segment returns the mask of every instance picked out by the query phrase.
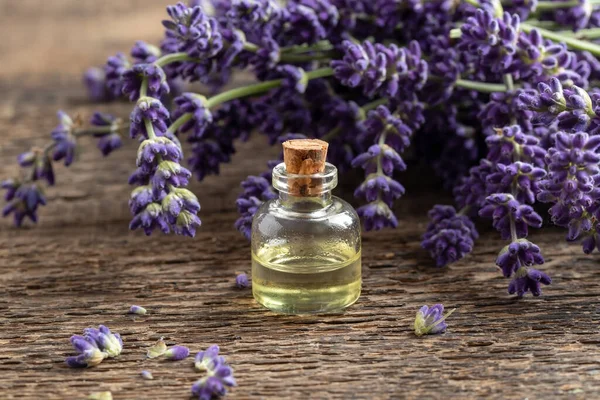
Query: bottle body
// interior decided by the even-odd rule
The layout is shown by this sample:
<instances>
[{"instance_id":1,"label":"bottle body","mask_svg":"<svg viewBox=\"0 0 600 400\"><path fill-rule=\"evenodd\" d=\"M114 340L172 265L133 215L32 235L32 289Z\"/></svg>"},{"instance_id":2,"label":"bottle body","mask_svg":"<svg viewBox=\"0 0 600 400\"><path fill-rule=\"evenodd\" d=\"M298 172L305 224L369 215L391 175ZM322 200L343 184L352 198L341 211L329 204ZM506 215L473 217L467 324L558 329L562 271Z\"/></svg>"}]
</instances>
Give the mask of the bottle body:
<instances>
[{"instance_id":1,"label":"bottle body","mask_svg":"<svg viewBox=\"0 0 600 400\"><path fill-rule=\"evenodd\" d=\"M255 215L252 228L252 267L253 295L258 302L274 311L291 314L322 313L338 311L354 303L361 294L361 242L359 217L348 203L329 194L322 197L301 197L281 196L262 205Z\"/></svg>"}]
</instances>

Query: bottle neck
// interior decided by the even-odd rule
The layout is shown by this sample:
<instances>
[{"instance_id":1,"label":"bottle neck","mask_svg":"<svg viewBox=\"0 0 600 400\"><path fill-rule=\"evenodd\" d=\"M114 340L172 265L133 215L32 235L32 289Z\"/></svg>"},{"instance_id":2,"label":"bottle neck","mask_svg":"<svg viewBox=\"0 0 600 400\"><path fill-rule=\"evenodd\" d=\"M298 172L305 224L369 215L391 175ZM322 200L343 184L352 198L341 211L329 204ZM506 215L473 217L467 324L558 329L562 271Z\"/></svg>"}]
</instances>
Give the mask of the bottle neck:
<instances>
[{"instance_id":1,"label":"bottle neck","mask_svg":"<svg viewBox=\"0 0 600 400\"><path fill-rule=\"evenodd\" d=\"M308 197L304 196L296 196L283 192L279 192L279 202L281 206L292 211L299 212L312 212L329 206L332 202L332 195L331 191L324 191L316 195Z\"/></svg>"}]
</instances>

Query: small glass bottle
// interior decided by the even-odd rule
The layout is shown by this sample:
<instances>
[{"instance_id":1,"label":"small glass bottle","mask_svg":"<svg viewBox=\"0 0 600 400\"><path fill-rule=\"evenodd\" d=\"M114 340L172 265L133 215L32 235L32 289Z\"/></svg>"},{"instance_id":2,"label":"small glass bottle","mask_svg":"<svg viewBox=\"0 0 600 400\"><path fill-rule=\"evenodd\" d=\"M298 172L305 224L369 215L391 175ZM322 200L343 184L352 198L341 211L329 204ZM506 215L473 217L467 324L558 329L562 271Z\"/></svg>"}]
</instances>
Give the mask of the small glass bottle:
<instances>
[{"instance_id":1,"label":"small glass bottle","mask_svg":"<svg viewBox=\"0 0 600 400\"><path fill-rule=\"evenodd\" d=\"M310 174L294 174L287 172L294 163L284 158L285 162L278 165L273 169L273 186L279 193L279 197L263 204L255 214L252 227L252 284L254 298L262 305L274 311L291 314L320 313L338 311L354 303L361 294L361 247L360 222L356 212L348 203L330 194L337 184L337 167L323 161L321 171ZM326 155L322 154L315 158L324 160ZM284 143L284 157L286 143L301 141L294 140Z\"/></svg>"}]
</instances>

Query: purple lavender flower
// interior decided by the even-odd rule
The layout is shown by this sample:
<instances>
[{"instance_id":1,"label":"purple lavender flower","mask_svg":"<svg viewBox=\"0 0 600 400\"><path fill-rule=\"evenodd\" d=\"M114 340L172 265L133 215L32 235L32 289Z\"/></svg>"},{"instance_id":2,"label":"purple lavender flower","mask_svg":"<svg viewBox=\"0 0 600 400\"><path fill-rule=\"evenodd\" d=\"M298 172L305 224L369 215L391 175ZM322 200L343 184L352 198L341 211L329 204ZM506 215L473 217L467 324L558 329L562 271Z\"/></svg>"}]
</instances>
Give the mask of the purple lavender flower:
<instances>
[{"instance_id":1,"label":"purple lavender flower","mask_svg":"<svg viewBox=\"0 0 600 400\"><path fill-rule=\"evenodd\" d=\"M477 116L481 121L485 129L486 135L491 135L495 133L493 129L508 126L515 120L524 132L529 132L533 129L531 121L532 117L532 112L524 108L523 104L519 99L519 94L524 91L517 91L515 92L498 92L490 94L490 101L486 103Z\"/></svg>"},{"instance_id":2,"label":"purple lavender flower","mask_svg":"<svg viewBox=\"0 0 600 400\"><path fill-rule=\"evenodd\" d=\"M219 360L219 352L220 350L218 345L211 345L207 350L198 352L195 357L194 366L197 371L205 371L214 369L215 365L215 360Z\"/></svg>"},{"instance_id":3,"label":"purple lavender flower","mask_svg":"<svg viewBox=\"0 0 600 400\"><path fill-rule=\"evenodd\" d=\"M102 127L107 127L111 130L108 132L99 132L93 135L99 138L97 146L105 157L113 151L121 147L122 143L121 137L118 131L121 126L121 119L106 113L95 112L90 120L91 126Z\"/></svg>"},{"instance_id":4,"label":"purple lavender flower","mask_svg":"<svg viewBox=\"0 0 600 400\"><path fill-rule=\"evenodd\" d=\"M514 62L510 70L514 77L534 84L554 77L568 86L576 85L583 86L587 86L588 78L591 72L589 63L584 60L580 60L575 53L568 51L566 45L562 43L557 44L549 40L544 40L538 30L534 29L528 34L521 32L518 41L518 50L519 60Z\"/></svg>"},{"instance_id":5,"label":"purple lavender flower","mask_svg":"<svg viewBox=\"0 0 600 400\"><path fill-rule=\"evenodd\" d=\"M223 49L223 40L216 19L207 16L199 6L189 7L180 2L175 5L167 7L167 12L172 20L163 20L163 25L166 29L165 34L165 38L160 46L165 53L186 52L192 57L203 59L213 57Z\"/></svg>"},{"instance_id":6,"label":"purple lavender flower","mask_svg":"<svg viewBox=\"0 0 600 400\"><path fill-rule=\"evenodd\" d=\"M305 93L308 83L308 79L303 69L295 66L285 64L287 65L281 65L276 68L277 73L281 74L283 80L282 87L292 90L294 90L299 93Z\"/></svg>"},{"instance_id":7,"label":"purple lavender flower","mask_svg":"<svg viewBox=\"0 0 600 400\"><path fill-rule=\"evenodd\" d=\"M375 173L372 173L367 176L362 184L355 190L354 195L355 197L362 198L369 202L375 201L379 198L383 198L388 203L402 196L405 192L404 187L398 182L387 176Z\"/></svg>"},{"instance_id":8,"label":"purple lavender flower","mask_svg":"<svg viewBox=\"0 0 600 400\"><path fill-rule=\"evenodd\" d=\"M24 183L16 187L12 184L9 188L9 192L14 191L15 194L11 193L12 197L9 203L3 208L2 212L3 218L12 213L14 217L14 222L17 227L21 226L25 217L28 217L32 222L37 223L37 209L39 205L46 205L46 200L41 188L36 183Z\"/></svg>"},{"instance_id":9,"label":"purple lavender flower","mask_svg":"<svg viewBox=\"0 0 600 400\"><path fill-rule=\"evenodd\" d=\"M10 178L12 179L7 179L0 182L0 188L7 190L4 196L5 200L8 201L12 200L15 196L18 188L21 186L21 182L17 179L16 179Z\"/></svg>"},{"instance_id":10,"label":"purple lavender flower","mask_svg":"<svg viewBox=\"0 0 600 400\"><path fill-rule=\"evenodd\" d=\"M445 332L447 328L447 325L445 321L455 310L455 308L444 315L444 307L441 303L430 307L425 305L417 312L414 324L415 335L420 336L428 334L437 334Z\"/></svg>"},{"instance_id":11,"label":"purple lavender flower","mask_svg":"<svg viewBox=\"0 0 600 400\"><path fill-rule=\"evenodd\" d=\"M362 126L364 133L360 140L364 142L378 142L381 136L385 134L386 138L386 143L390 145L396 152L401 153L410 145L410 138L414 130L399 116L397 112L391 112L388 107L381 105L368 113L368 117L364 121Z\"/></svg>"},{"instance_id":12,"label":"purple lavender flower","mask_svg":"<svg viewBox=\"0 0 600 400\"><path fill-rule=\"evenodd\" d=\"M536 264L540 265L544 263L544 260L539 247L526 239L519 239L502 248L497 258L496 263L503 273L505 277L511 277L517 270L523 266L527 266L528 267Z\"/></svg>"},{"instance_id":13,"label":"purple lavender flower","mask_svg":"<svg viewBox=\"0 0 600 400\"><path fill-rule=\"evenodd\" d=\"M144 121L146 119L150 121L156 135L163 135L167 130L167 126L169 119L169 112L159 100L149 97L143 97L138 100L135 107L130 116L130 137L135 138L140 134L145 138L149 138L146 125Z\"/></svg>"},{"instance_id":14,"label":"purple lavender flower","mask_svg":"<svg viewBox=\"0 0 600 400\"><path fill-rule=\"evenodd\" d=\"M361 86L366 96L373 97L377 94L393 97L399 94L405 95L414 93L415 90L421 89L427 80L428 72L427 63L421 59L421 51L417 42L411 42L407 48L399 48L393 44L387 47L378 43L374 45L367 41L360 45L344 40L343 45L344 56L342 60L332 60L331 65L334 70L335 76L342 84L353 88Z\"/></svg>"},{"instance_id":15,"label":"purple lavender flower","mask_svg":"<svg viewBox=\"0 0 600 400\"><path fill-rule=\"evenodd\" d=\"M52 162L48 154L44 151L40 149L34 149L18 155L17 160L21 167L26 167L33 166L32 180L36 180L45 179L50 186L54 185L55 179Z\"/></svg>"},{"instance_id":16,"label":"purple lavender flower","mask_svg":"<svg viewBox=\"0 0 600 400\"><path fill-rule=\"evenodd\" d=\"M154 229L158 228L165 234L170 232L170 228L164 215L162 210L162 206L158 203L152 203L149 204L140 211L134 215L129 227L132 230L142 227L146 235L150 235Z\"/></svg>"},{"instance_id":17,"label":"purple lavender flower","mask_svg":"<svg viewBox=\"0 0 600 400\"><path fill-rule=\"evenodd\" d=\"M186 132L193 128L194 138L202 139L207 128L213 121L213 117L210 111L206 106L206 97L192 93L183 93L182 95L174 99L174 102L177 107L173 114L173 119L176 120L184 115L188 113L191 114L191 119L185 123L179 128L179 132Z\"/></svg>"},{"instance_id":18,"label":"purple lavender flower","mask_svg":"<svg viewBox=\"0 0 600 400\"><path fill-rule=\"evenodd\" d=\"M441 267L453 263L463 258L473 250L474 242L478 237L478 233L473 223L467 216L458 214L453 206L436 205L433 209L429 211L430 222L426 232L423 236L422 247L430 252L431 257L436 260L436 266Z\"/></svg>"},{"instance_id":19,"label":"purple lavender flower","mask_svg":"<svg viewBox=\"0 0 600 400\"><path fill-rule=\"evenodd\" d=\"M147 139L141 142L137 154L136 165L148 171L151 171L158 160L177 161L181 160L183 156L181 149L175 142L166 137L157 136L151 139Z\"/></svg>"},{"instance_id":20,"label":"purple lavender flower","mask_svg":"<svg viewBox=\"0 0 600 400\"><path fill-rule=\"evenodd\" d=\"M511 239L515 234L517 238L527 237L528 232L528 226L539 228L542 224L542 218L535 212L531 206L522 204L514 198L512 194L504 193L498 193L487 196L485 206L478 212L481 217L493 219L493 226L501 233L501 237L506 240ZM514 225L515 232L512 231Z\"/></svg>"},{"instance_id":21,"label":"purple lavender flower","mask_svg":"<svg viewBox=\"0 0 600 400\"><path fill-rule=\"evenodd\" d=\"M373 145L369 147L368 151L357 156L352 162L352 167L357 167L359 166L365 169L366 173L375 173L379 164L381 164L382 169L385 174L390 175L392 174L394 170L403 171L406 169L406 165L398 153L394 149L389 146L384 144L385 145Z\"/></svg>"},{"instance_id":22,"label":"purple lavender flower","mask_svg":"<svg viewBox=\"0 0 600 400\"><path fill-rule=\"evenodd\" d=\"M248 176L241 184L243 191L236 201L238 211L241 215L235 223L235 228L246 237L250 241L252 220L254 215L260 206L266 201L278 197L271 185L271 173L272 167L262 175L268 176L268 179L263 176Z\"/></svg>"},{"instance_id":23,"label":"purple lavender flower","mask_svg":"<svg viewBox=\"0 0 600 400\"><path fill-rule=\"evenodd\" d=\"M164 354L169 360L178 361L186 358L189 354L189 348L182 346L177 345L175 346L169 347L165 352Z\"/></svg>"},{"instance_id":24,"label":"purple lavender flower","mask_svg":"<svg viewBox=\"0 0 600 400\"><path fill-rule=\"evenodd\" d=\"M144 315L147 313L147 310L143 307L135 305L132 305L129 310L130 315L131 314Z\"/></svg>"},{"instance_id":25,"label":"purple lavender flower","mask_svg":"<svg viewBox=\"0 0 600 400\"><path fill-rule=\"evenodd\" d=\"M292 44L311 44L326 38L338 24L339 16L337 8L331 4L328 0L301 0L287 3L286 14L286 21L291 28L287 33L284 40Z\"/></svg>"},{"instance_id":26,"label":"purple lavender flower","mask_svg":"<svg viewBox=\"0 0 600 400\"><path fill-rule=\"evenodd\" d=\"M250 287L250 283L248 279L248 277L245 273L241 273L236 276L236 287L240 289L245 289Z\"/></svg>"},{"instance_id":27,"label":"purple lavender flower","mask_svg":"<svg viewBox=\"0 0 600 400\"><path fill-rule=\"evenodd\" d=\"M201 400L210 400L216 397L225 395L228 387L236 386L236 382L233 376L233 369L226 363L224 358L218 355L219 348L215 344L204 352L200 352L196 355L195 362L196 369L206 371L206 376L198 381L193 385L191 390L193 396L197 396Z\"/></svg>"},{"instance_id":28,"label":"purple lavender flower","mask_svg":"<svg viewBox=\"0 0 600 400\"><path fill-rule=\"evenodd\" d=\"M70 338L70 340L75 350L80 354L76 356L70 356L66 358L66 362L69 367L76 368L83 368L95 366L101 363L108 355L107 353L100 350L95 341L83 336L75 335Z\"/></svg>"},{"instance_id":29,"label":"purple lavender flower","mask_svg":"<svg viewBox=\"0 0 600 400\"><path fill-rule=\"evenodd\" d=\"M384 201L377 200L360 207L357 210L358 215L362 217L364 226L367 231L376 230L380 230L386 227L394 228L398 226L398 221L392 210L390 208Z\"/></svg>"},{"instance_id":30,"label":"purple lavender flower","mask_svg":"<svg viewBox=\"0 0 600 400\"><path fill-rule=\"evenodd\" d=\"M503 9L511 14L515 14L519 16L521 21L525 21L529 16L532 12L536 10L538 1L536 0L515 0L508 4L502 4Z\"/></svg>"},{"instance_id":31,"label":"purple lavender flower","mask_svg":"<svg viewBox=\"0 0 600 400\"><path fill-rule=\"evenodd\" d=\"M69 166L73 161L75 153L76 139L72 132L73 131L74 123L72 119L63 111L58 112L59 125L52 131L51 135L54 142L53 159L56 161L63 159L65 166Z\"/></svg>"},{"instance_id":32,"label":"purple lavender flower","mask_svg":"<svg viewBox=\"0 0 600 400\"><path fill-rule=\"evenodd\" d=\"M590 20L594 6L590 0L578 0L578 5L573 7L566 8L555 10L554 17L559 24L570 27L575 31L586 28Z\"/></svg>"},{"instance_id":33,"label":"purple lavender flower","mask_svg":"<svg viewBox=\"0 0 600 400\"><path fill-rule=\"evenodd\" d=\"M551 279L547 274L535 269L527 267L521 267L515 274L513 280L510 282L508 290L509 294L516 294L521 297L530 290L533 296L539 296L541 293L541 284L547 285L551 284Z\"/></svg>"},{"instance_id":34,"label":"purple lavender flower","mask_svg":"<svg viewBox=\"0 0 600 400\"><path fill-rule=\"evenodd\" d=\"M508 165L500 164L496 166L496 171L492 173L487 177L488 189L490 193L499 193L513 191L517 200L521 203L527 203L532 204L535 202L536 196L540 191L540 180L546 176L545 169L535 167L528 163L516 162Z\"/></svg>"},{"instance_id":35,"label":"purple lavender flower","mask_svg":"<svg viewBox=\"0 0 600 400\"><path fill-rule=\"evenodd\" d=\"M155 61L161 54L161 50L157 47L143 41L137 41L133 47L130 52L131 56L135 59L140 63L151 63Z\"/></svg>"},{"instance_id":36,"label":"purple lavender flower","mask_svg":"<svg viewBox=\"0 0 600 400\"><path fill-rule=\"evenodd\" d=\"M494 73L502 73L509 69L512 63L516 51L519 28L519 16L505 13L502 18L495 18L492 12L486 9L478 9L475 16L469 17L461 27L462 34L460 40L459 49L463 49L473 55L478 56L480 65L489 67Z\"/></svg>"},{"instance_id":37,"label":"purple lavender flower","mask_svg":"<svg viewBox=\"0 0 600 400\"><path fill-rule=\"evenodd\" d=\"M600 250L600 224L596 224L596 226L588 232L587 236L583 239L582 243L582 247L585 254L590 254L596 249Z\"/></svg>"},{"instance_id":38,"label":"purple lavender flower","mask_svg":"<svg viewBox=\"0 0 600 400\"><path fill-rule=\"evenodd\" d=\"M549 125L556 121L559 130L580 131L586 131L593 135L600 133L600 121L596 112L597 108L595 105L599 96L593 95L594 101L586 91L576 86L567 89L563 89L562 85L558 79L552 78L548 84L541 82L538 85L538 93L534 92L524 92L519 95L524 107L526 107L536 112L533 120L534 124Z\"/></svg>"},{"instance_id":39,"label":"purple lavender flower","mask_svg":"<svg viewBox=\"0 0 600 400\"><path fill-rule=\"evenodd\" d=\"M539 146L539 139L532 135L524 133L518 125L514 125L500 129L495 129L496 134L488 136L486 140L489 150L487 159L495 163L510 164L514 161L528 162L536 166L541 167L545 167L544 158L546 152L543 148Z\"/></svg>"},{"instance_id":40,"label":"purple lavender flower","mask_svg":"<svg viewBox=\"0 0 600 400\"><path fill-rule=\"evenodd\" d=\"M119 356L123 348L123 341L118 333L113 334L108 327L100 324L98 329L92 328L88 328L84 329L84 338L91 343L94 341L99 349L107 354L107 357L113 358Z\"/></svg>"},{"instance_id":41,"label":"purple lavender flower","mask_svg":"<svg viewBox=\"0 0 600 400\"><path fill-rule=\"evenodd\" d=\"M581 234L582 230L589 231L592 227L592 221L585 211L600 200L600 189L598 185L600 181L600 136L590 136L582 131L572 134L557 132L555 136L555 146L549 149L547 159L549 173L548 178L541 182L541 190L538 196L538 201L554 203L549 212L553 223L560 226L569 226L568 238L573 241Z\"/></svg>"},{"instance_id":42,"label":"purple lavender flower","mask_svg":"<svg viewBox=\"0 0 600 400\"><path fill-rule=\"evenodd\" d=\"M106 83L106 77L105 72L102 68L92 67L84 72L83 81L87 89L89 98L93 101L99 102L103 101L112 100L114 97L108 90Z\"/></svg>"},{"instance_id":43,"label":"purple lavender flower","mask_svg":"<svg viewBox=\"0 0 600 400\"><path fill-rule=\"evenodd\" d=\"M114 56L109 57L104 68L106 82L106 86L109 90L112 96L116 98L121 97L123 94L122 90L123 86L122 79L124 72L130 68L130 64L126 57L123 53L118 53Z\"/></svg>"},{"instance_id":44,"label":"purple lavender flower","mask_svg":"<svg viewBox=\"0 0 600 400\"><path fill-rule=\"evenodd\" d=\"M144 79L147 83L147 90L146 94L151 97L159 98L170 91L170 89L167 82L165 73L161 67L155 64L136 64L122 74L122 90L123 94L129 97L130 101L134 101L140 98L140 92Z\"/></svg>"}]
</instances>

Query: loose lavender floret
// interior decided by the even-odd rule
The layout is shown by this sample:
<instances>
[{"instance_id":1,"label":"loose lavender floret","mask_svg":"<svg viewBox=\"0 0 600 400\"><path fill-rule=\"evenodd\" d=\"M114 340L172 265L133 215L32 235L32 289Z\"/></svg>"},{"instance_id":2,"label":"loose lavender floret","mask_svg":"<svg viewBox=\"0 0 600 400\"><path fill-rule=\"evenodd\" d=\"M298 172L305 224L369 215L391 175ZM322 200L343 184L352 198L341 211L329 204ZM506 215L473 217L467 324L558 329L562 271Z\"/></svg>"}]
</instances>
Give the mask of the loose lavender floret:
<instances>
[{"instance_id":1,"label":"loose lavender floret","mask_svg":"<svg viewBox=\"0 0 600 400\"><path fill-rule=\"evenodd\" d=\"M445 332L447 328L447 325L445 321L456 309L451 310L444 315L444 307L441 303L436 305L429 307L425 305L417 312L414 324L415 335L420 336L428 334L437 334Z\"/></svg>"},{"instance_id":2,"label":"loose lavender floret","mask_svg":"<svg viewBox=\"0 0 600 400\"><path fill-rule=\"evenodd\" d=\"M209 400L220 396L224 396L227 392L227 388L236 386L236 382L233 376L233 369L226 363L224 358L218 355L219 348L215 344L203 352L199 352L195 358L195 366L197 370L206 371L206 376L197 381L191 388L192 395L201 400Z\"/></svg>"},{"instance_id":3,"label":"loose lavender floret","mask_svg":"<svg viewBox=\"0 0 600 400\"><path fill-rule=\"evenodd\" d=\"M170 347L165 351L164 356L165 356L170 360L174 361L178 361L184 359L188 356L190 352L188 347L177 345L175 346Z\"/></svg>"},{"instance_id":4,"label":"loose lavender floret","mask_svg":"<svg viewBox=\"0 0 600 400\"><path fill-rule=\"evenodd\" d=\"M98 346L96 341L84 336L75 335L70 338L71 343L77 352L81 353L77 356L70 356L66 358L67 365L73 368L83 368L96 366L102 362L104 358L108 357L108 353L101 350Z\"/></svg>"},{"instance_id":5,"label":"loose lavender floret","mask_svg":"<svg viewBox=\"0 0 600 400\"><path fill-rule=\"evenodd\" d=\"M135 305L132 305L129 310L130 315L131 314L144 315L147 313L147 310L143 307Z\"/></svg>"},{"instance_id":6,"label":"loose lavender floret","mask_svg":"<svg viewBox=\"0 0 600 400\"><path fill-rule=\"evenodd\" d=\"M146 370L142 370L140 374L141 375L143 379L149 380L153 380L154 379L152 373L150 371Z\"/></svg>"},{"instance_id":7,"label":"loose lavender floret","mask_svg":"<svg viewBox=\"0 0 600 400\"><path fill-rule=\"evenodd\" d=\"M236 276L236 287L240 289L245 289L250 287L250 283L248 279L248 277L245 273L241 273Z\"/></svg>"},{"instance_id":8,"label":"loose lavender floret","mask_svg":"<svg viewBox=\"0 0 600 400\"><path fill-rule=\"evenodd\" d=\"M91 342L95 342L98 348L107 354L107 357L113 358L119 356L123 348L123 342L120 335L117 333L113 334L107 326L100 325L98 329L92 328L88 328L84 329L84 337Z\"/></svg>"}]
</instances>

